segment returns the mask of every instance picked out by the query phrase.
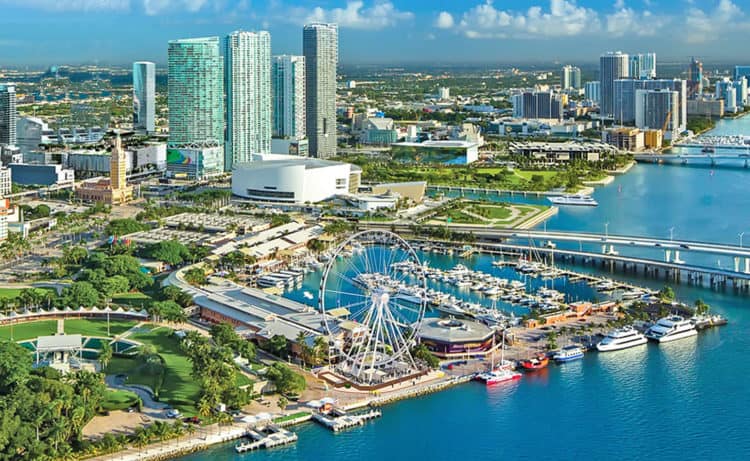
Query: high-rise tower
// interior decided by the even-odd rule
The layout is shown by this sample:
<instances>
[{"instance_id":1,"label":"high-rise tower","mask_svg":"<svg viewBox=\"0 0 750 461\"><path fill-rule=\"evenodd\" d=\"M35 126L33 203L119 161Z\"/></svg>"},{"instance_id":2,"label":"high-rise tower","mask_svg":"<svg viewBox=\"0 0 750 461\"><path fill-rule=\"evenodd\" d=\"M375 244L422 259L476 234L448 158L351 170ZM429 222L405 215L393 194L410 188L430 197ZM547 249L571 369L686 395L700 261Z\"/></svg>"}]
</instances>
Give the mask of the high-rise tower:
<instances>
[{"instance_id":1,"label":"high-rise tower","mask_svg":"<svg viewBox=\"0 0 750 461\"><path fill-rule=\"evenodd\" d=\"M336 81L338 58L338 26L334 24L324 24L317 23L304 26L303 33L303 53L305 58L306 76L306 127L309 140L309 151L312 156L324 158L336 155L337 142L336 135Z\"/></svg>"},{"instance_id":2,"label":"high-rise tower","mask_svg":"<svg viewBox=\"0 0 750 461\"><path fill-rule=\"evenodd\" d=\"M304 56L297 56L284 55L273 57L272 66L273 112L273 136L281 138L292 138L301 139L306 136L305 106L306 102L305 93L305 61Z\"/></svg>"},{"instance_id":3,"label":"high-rise tower","mask_svg":"<svg viewBox=\"0 0 750 461\"><path fill-rule=\"evenodd\" d=\"M136 130L142 130L152 134L155 130L155 64L151 62L140 61L133 64L133 128Z\"/></svg>"},{"instance_id":4,"label":"high-rise tower","mask_svg":"<svg viewBox=\"0 0 750 461\"><path fill-rule=\"evenodd\" d=\"M609 52L600 56L600 87L601 91L600 98L600 114L604 117L609 117L613 116L614 104L614 80L625 78L629 78L629 63L628 54L617 52Z\"/></svg>"}]
</instances>

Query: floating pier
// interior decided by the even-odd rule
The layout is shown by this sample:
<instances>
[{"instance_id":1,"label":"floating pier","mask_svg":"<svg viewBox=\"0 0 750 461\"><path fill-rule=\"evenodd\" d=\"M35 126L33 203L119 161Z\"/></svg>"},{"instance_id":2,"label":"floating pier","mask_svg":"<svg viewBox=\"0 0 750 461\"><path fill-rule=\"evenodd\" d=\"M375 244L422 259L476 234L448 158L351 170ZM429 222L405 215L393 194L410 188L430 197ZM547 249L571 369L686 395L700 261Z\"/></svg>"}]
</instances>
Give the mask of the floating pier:
<instances>
[{"instance_id":1,"label":"floating pier","mask_svg":"<svg viewBox=\"0 0 750 461\"><path fill-rule=\"evenodd\" d=\"M349 415L341 410L337 411L338 415L328 415L317 412L313 414L313 420L330 429L335 432L358 426L364 425L366 421L377 418L382 416L382 412L377 409L373 409L365 413Z\"/></svg>"},{"instance_id":2,"label":"floating pier","mask_svg":"<svg viewBox=\"0 0 750 461\"><path fill-rule=\"evenodd\" d=\"M295 442L298 438L297 434L282 428L276 425L269 425L262 428L248 429L246 436L253 440L235 445L235 449L237 453L242 453L262 448L271 448L288 444Z\"/></svg>"}]
</instances>

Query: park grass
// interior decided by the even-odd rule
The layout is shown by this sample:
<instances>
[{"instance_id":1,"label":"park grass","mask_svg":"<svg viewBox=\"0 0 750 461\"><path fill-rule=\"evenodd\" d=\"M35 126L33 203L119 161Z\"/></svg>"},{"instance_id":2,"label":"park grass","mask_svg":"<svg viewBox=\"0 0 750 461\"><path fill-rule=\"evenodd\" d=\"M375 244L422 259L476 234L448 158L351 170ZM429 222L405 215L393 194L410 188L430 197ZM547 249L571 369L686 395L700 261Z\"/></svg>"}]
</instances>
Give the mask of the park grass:
<instances>
[{"instance_id":1,"label":"park grass","mask_svg":"<svg viewBox=\"0 0 750 461\"><path fill-rule=\"evenodd\" d=\"M511 211L509 207L502 205L488 205L473 205L468 208L468 210L492 220L507 220L511 215Z\"/></svg>"},{"instance_id":2,"label":"park grass","mask_svg":"<svg viewBox=\"0 0 750 461\"><path fill-rule=\"evenodd\" d=\"M140 399L134 392L123 390L107 390L103 401L101 405L103 410L108 411L123 410L135 406Z\"/></svg>"},{"instance_id":3,"label":"park grass","mask_svg":"<svg viewBox=\"0 0 750 461\"><path fill-rule=\"evenodd\" d=\"M17 324L12 326L13 338L14 341L20 341L34 339L40 336L46 336L55 334L57 331L57 322L54 320L46 320L42 321L30 322ZM11 326L4 326L0 328L0 339L5 340L11 340Z\"/></svg>"},{"instance_id":4,"label":"park grass","mask_svg":"<svg viewBox=\"0 0 750 461\"><path fill-rule=\"evenodd\" d=\"M187 414L195 414L195 404L200 396L200 387L197 381L192 377L192 364L180 349L180 339L172 334L173 330L163 327L141 331L133 334L128 338L152 346L162 358L165 366L163 383L159 393L159 400L170 404ZM131 380L132 366L137 365L134 359L127 359L131 361L131 369L122 373L129 375L128 382L136 382ZM133 376L134 379L145 378L142 376ZM149 379L153 384L153 375Z\"/></svg>"},{"instance_id":5,"label":"park grass","mask_svg":"<svg viewBox=\"0 0 750 461\"><path fill-rule=\"evenodd\" d=\"M298 412L291 414L275 418L273 421L276 424L284 423L288 421L296 420L296 419L308 416L312 414L310 412L300 411L302 412Z\"/></svg>"},{"instance_id":6,"label":"park grass","mask_svg":"<svg viewBox=\"0 0 750 461\"><path fill-rule=\"evenodd\" d=\"M111 337L121 334L125 332L137 324L137 321L129 320L110 320L110 334L107 334L107 323L106 319L91 320L89 319L70 319L65 320L64 329L66 334L81 334L84 336Z\"/></svg>"},{"instance_id":7,"label":"park grass","mask_svg":"<svg viewBox=\"0 0 750 461\"><path fill-rule=\"evenodd\" d=\"M114 294L112 297L112 302L116 304L130 306L135 307L144 308L150 305L153 300L151 297L146 294L139 292L129 292L125 293Z\"/></svg>"},{"instance_id":8,"label":"park grass","mask_svg":"<svg viewBox=\"0 0 750 461\"><path fill-rule=\"evenodd\" d=\"M0 298L12 299L15 298L19 296L22 290L21 288L0 288Z\"/></svg>"}]
</instances>

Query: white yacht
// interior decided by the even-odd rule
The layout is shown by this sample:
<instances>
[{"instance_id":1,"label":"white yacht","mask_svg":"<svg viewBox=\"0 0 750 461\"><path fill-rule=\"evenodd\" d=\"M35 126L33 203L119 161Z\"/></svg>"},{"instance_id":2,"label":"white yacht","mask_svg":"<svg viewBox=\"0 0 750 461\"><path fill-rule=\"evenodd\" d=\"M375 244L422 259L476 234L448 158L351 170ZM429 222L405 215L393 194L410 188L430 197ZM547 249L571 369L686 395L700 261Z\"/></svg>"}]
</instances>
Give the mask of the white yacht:
<instances>
[{"instance_id":1,"label":"white yacht","mask_svg":"<svg viewBox=\"0 0 750 461\"><path fill-rule=\"evenodd\" d=\"M597 349L602 352L619 350L646 344L648 340L645 336L632 327L625 327L610 331L602 341L597 344Z\"/></svg>"},{"instance_id":2,"label":"white yacht","mask_svg":"<svg viewBox=\"0 0 750 461\"><path fill-rule=\"evenodd\" d=\"M697 335L697 331L694 326L690 321L678 315L673 315L658 320L657 323L652 326L646 331L645 336L650 339L660 342L667 342Z\"/></svg>"},{"instance_id":3,"label":"white yacht","mask_svg":"<svg viewBox=\"0 0 750 461\"><path fill-rule=\"evenodd\" d=\"M547 199L555 205L563 205L586 206L598 206L598 202L597 202L591 197L586 195L576 194L570 195L554 196Z\"/></svg>"}]
</instances>

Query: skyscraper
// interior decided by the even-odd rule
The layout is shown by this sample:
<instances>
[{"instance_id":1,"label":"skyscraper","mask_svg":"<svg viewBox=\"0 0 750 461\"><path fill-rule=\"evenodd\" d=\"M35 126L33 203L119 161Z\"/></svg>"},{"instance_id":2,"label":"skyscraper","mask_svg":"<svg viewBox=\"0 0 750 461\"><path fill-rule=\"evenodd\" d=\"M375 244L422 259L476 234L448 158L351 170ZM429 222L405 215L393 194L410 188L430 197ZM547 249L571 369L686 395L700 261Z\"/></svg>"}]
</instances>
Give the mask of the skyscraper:
<instances>
[{"instance_id":1,"label":"skyscraper","mask_svg":"<svg viewBox=\"0 0 750 461\"><path fill-rule=\"evenodd\" d=\"M679 125L679 118L674 116L679 110L679 96L678 92L664 89L638 89L635 93L635 126L642 129L664 129L664 137L671 140L681 129Z\"/></svg>"},{"instance_id":2,"label":"skyscraper","mask_svg":"<svg viewBox=\"0 0 750 461\"><path fill-rule=\"evenodd\" d=\"M688 97L692 99L699 97L703 91L703 69L702 62L697 60L693 56L688 71Z\"/></svg>"},{"instance_id":3,"label":"skyscraper","mask_svg":"<svg viewBox=\"0 0 750 461\"><path fill-rule=\"evenodd\" d=\"M628 54L617 52L609 52L600 56L600 77L601 91L600 114L604 117L609 117L613 116L614 104L614 80L629 77Z\"/></svg>"},{"instance_id":4,"label":"skyscraper","mask_svg":"<svg viewBox=\"0 0 750 461\"><path fill-rule=\"evenodd\" d=\"M142 61L133 63L133 128L136 130L144 130L148 133L155 132L155 63Z\"/></svg>"},{"instance_id":5,"label":"skyscraper","mask_svg":"<svg viewBox=\"0 0 750 461\"><path fill-rule=\"evenodd\" d=\"M305 61L304 56L297 56L284 55L273 57L272 66L273 112L273 136L281 138L287 137L301 139L306 136L305 107L306 103L305 92Z\"/></svg>"},{"instance_id":6,"label":"skyscraper","mask_svg":"<svg viewBox=\"0 0 750 461\"><path fill-rule=\"evenodd\" d=\"M16 101L15 86L11 84L0 84L0 146L5 145L16 145L16 126L17 118Z\"/></svg>"},{"instance_id":7,"label":"skyscraper","mask_svg":"<svg viewBox=\"0 0 750 461\"><path fill-rule=\"evenodd\" d=\"M651 79L656 78L656 53L647 53L645 54L630 55L629 76L635 79Z\"/></svg>"},{"instance_id":8,"label":"skyscraper","mask_svg":"<svg viewBox=\"0 0 750 461\"><path fill-rule=\"evenodd\" d=\"M309 151L312 156L323 158L335 155L337 143L336 134L336 78L338 59L338 26L334 24L316 24L305 25L303 32L303 53L305 58L306 78L306 127L309 140Z\"/></svg>"},{"instance_id":9,"label":"skyscraper","mask_svg":"<svg viewBox=\"0 0 750 461\"><path fill-rule=\"evenodd\" d=\"M600 103L601 86L599 81L590 81L585 83L585 99L589 100L596 104Z\"/></svg>"},{"instance_id":10,"label":"skyscraper","mask_svg":"<svg viewBox=\"0 0 750 461\"><path fill-rule=\"evenodd\" d=\"M236 31L225 37L225 51L226 119L227 123L224 168L229 172L234 164L249 162L252 158L252 154L269 153L271 149L271 53L270 34L265 31L256 32Z\"/></svg>"},{"instance_id":11,"label":"skyscraper","mask_svg":"<svg viewBox=\"0 0 750 461\"><path fill-rule=\"evenodd\" d=\"M220 51L220 39L216 37L175 40L168 42L168 84L169 130L168 171L172 174L184 173L189 177L201 177L223 171L224 117L224 63Z\"/></svg>"},{"instance_id":12,"label":"skyscraper","mask_svg":"<svg viewBox=\"0 0 750 461\"><path fill-rule=\"evenodd\" d=\"M637 91L642 90L669 90L677 93L677 100L672 106L671 120L676 128L682 131L687 127L687 85L685 80L677 79L654 79L646 80L624 79L619 79L614 81L614 99L613 101L614 119L617 123L624 124L632 123L636 120L635 109L637 103L636 98Z\"/></svg>"},{"instance_id":13,"label":"skyscraper","mask_svg":"<svg viewBox=\"0 0 750 461\"><path fill-rule=\"evenodd\" d=\"M573 88L576 89L581 89L581 73L580 68L568 65L567 65L562 68L561 73L561 88L564 90Z\"/></svg>"}]
</instances>

